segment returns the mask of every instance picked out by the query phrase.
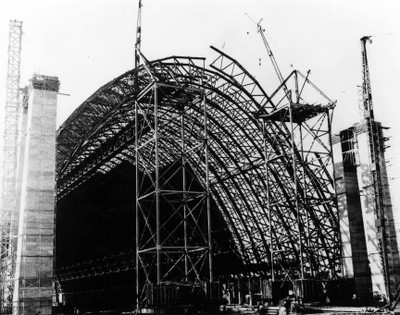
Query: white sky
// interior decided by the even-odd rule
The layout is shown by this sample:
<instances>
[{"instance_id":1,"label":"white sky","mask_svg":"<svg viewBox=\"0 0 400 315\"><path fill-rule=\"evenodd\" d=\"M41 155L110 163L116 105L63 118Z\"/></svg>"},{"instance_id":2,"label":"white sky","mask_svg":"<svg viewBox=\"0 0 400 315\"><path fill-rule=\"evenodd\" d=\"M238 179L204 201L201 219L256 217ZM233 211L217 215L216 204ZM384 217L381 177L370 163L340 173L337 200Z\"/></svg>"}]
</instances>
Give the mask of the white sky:
<instances>
[{"instance_id":1,"label":"white sky","mask_svg":"<svg viewBox=\"0 0 400 315\"><path fill-rule=\"evenodd\" d=\"M395 204L400 204L396 197L400 188L400 103L397 99L397 90L400 86L400 1L334 0L143 0L142 23L142 51L149 60L174 55L206 56L210 64L214 55L209 48L210 44L222 49L241 63L263 84L267 93L274 90L278 82L255 25L245 14L257 21L262 18L268 40L284 76L292 70L292 65L304 73L311 68L311 80L332 99L338 100L333 127L335 133L359 121L357 87L361 82L361 66L360 37L367 35L374 35L372 44L368 46L373 97L376 118L392 128L386 134L391 137L387 154L390 176L394 178L392 182L392 193ZM72 111L100 87L115 77L132 68L134 64L134 49L138 0L0 0L0 70L0 105L5 103L8 36L10 19L23 20L21 86L26 85L33 72L58 76L61 82L60 92L72 95L59 97L58 126L62 123Z\"/></svg>"}]
</instances>

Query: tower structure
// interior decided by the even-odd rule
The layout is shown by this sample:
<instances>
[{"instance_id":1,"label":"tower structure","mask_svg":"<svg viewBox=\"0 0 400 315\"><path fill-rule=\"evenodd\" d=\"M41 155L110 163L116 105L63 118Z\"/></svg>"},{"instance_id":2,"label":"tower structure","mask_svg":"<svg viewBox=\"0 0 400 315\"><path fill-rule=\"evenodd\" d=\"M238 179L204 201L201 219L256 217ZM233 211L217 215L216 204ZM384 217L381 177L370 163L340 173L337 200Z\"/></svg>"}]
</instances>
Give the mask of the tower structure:
<instances>
[{"instance_id":1,"label":"tower structure","mask_svg":"<svg viewBox=\"0 0 400 315\"><path fill-rule=\"evenodd\" d=\"M355 290L358 300L370 301L373 292L389 297L389 292L394 292L400 282L400 258L397 246L396 234L388 178L386 168L383 141L383 128L380 122L373 122L381 146L379 152L379 172L381 195L381 210L384 215L384 227L385 233L387 270L386 268L381 247L382 229L382 223L378 216L376 200L377 196L374 174L377 170L371 161L369 132L370 122L364 121L342 131L333 139L335 156L336 170L335 178L337 187L343 258L344 275L348 277L355 277ZM387 283L390 287L390 291L387 290Z\"/></svg>"},{"instance_id":2,"label":"tower structure","mask_svg":"<svg viewBox=\"0 0 400 315\"><path fill-rule=\"evenodd\" d=\"M355 279L355 291L358 298L365 301L371 301L372 293L383 295L391 302L392 294L400 283L400 259L396 237L389 185L385 162L385 150L382 124L375 120L366 45L370 41L370 36L361 37L362 68L362 81L360 102L361 122L340 132L334 139L335 157L337 164L335 177L337 185L343 256L343 264L345 275Z\"/></svg>"},{"instance_id":3,"label":"tower structure","mask_svg":"<svg viewBox=\"0 0 400 315\"><path fill-rule=\"evenodd\" d=\"M261 122L264 141L264 154L267 183L266 202L269 224L269 243L271 270L271 279L281 279L288 274L297 283L298 295L302 296L303 280L314 278L331 278L341 274L338 220L336 209L335 190L332 177L333 171L333 155L331 143L331 120L335 104L312 83L307 76L298 71L293 71L271 96L269 102L257 114ZM283 232L275 229L273 223L279 217L285 224L285 229L290 229L289 238L279 235ZM321 242L320 233L325 226L330 226L329 238ZM288 243L286 250L282 250L282 243ZM278 135L278 129L286 135ZM327 246L331 251L327 257ZM315 184L318 177L319 183Z\"/></svg>"},{"instance_id":4,"label":"tower structure","mask_svg":"<svg viewBox=\"0 0 400 315\"><path fill-rule=\"evenodd\" d=\"M265 30L261 25L261 19L257 24L257 28L281 85L274 92L265 106L256 113L260 119L264 143L264 153L266 180L267 184L266 203L269 226L269 243L271 271L271 279L274 281L277 270L284 270L298 281L299 295L302 296L303 279L319 277L328 278L340 274L340 269L334 264L327 265L328 261L340 261L339 234L336 199L332 176L334 170L331 137L331 121L335 103L331 100L317 87L309 79L310 70L305 77L300 71L294 71L285 79L282 74L269 44L264 34ZM297 235L296 239L287 239L293 248L293 252L282 253L281 244L273 242L279 232L273 230L274 217L282 216L278 208L287 208L284 221L288 223L285 229L292 230L291 235ZM316 242L321 231L321 226L328 223L333 227L329 242ZM326 250L327 244L333 244L334 255L329 259L321 253ZM289 263L285 266L276 264L278 256ZM320 177L320 183L314 188L315 176ZM277 177L281 178L278 185L271 184ZM282 130L285 135L283 139L276 129ZM325 266L321 268L316 261L320 261ZM280 194L285 195L286 202L282 202L283 198ZM316 211L317 216L311 214Z\"/></svg>"},{"instance_id":5,"label":"tower structure","mask_svg":"<svg viewBox=\"0 0 400 315\"><path fill-rule=\"evenodd\" d=\"M55 171L56 122L57 96L59 85L58 78L40 75L34 75L31 81L27 98L27 102L23 117L26 124L26 132L21 140L24 144L21 171L22 178L20 190L18 233L16 250L13 299L13 314L39 314L46 315L51 314L54 293L53 284L53 271L55 220L54 193Z\"/></svg>"},{"instance_id":6,"label":"tower structure","mask_svg":"<svg viewBox=\"0 0 400 315\"><path fill-rule=\"evenodd\" d=\"M138 94L135 107L136 199L136 282L138 304L146 290L146 306L165 306L164 293L171 296L171 292L177 290L177 299L182 299L181 293L188 290L185 294L196 294L196 287L202 291L205 280L212 282L211 243L210 199L208 175L207 132L207 117L205 95L201 89L189 85L185 82L174 82L159 84L153 80ZM195 68L188 64L186 70L201 80L204 76L204 67ZM192 119L202 121L198 134L192 134ZM196 179L201 174L206 179L202 184ZM204 63L204 59L199 58L190 62ZM181 130L176 135L171 129L177 127ZM176 98L172 100L168 95L172 90ZM196 157L202 157L199 161Z\"/></svg>"},{"instance_id":7,"label":"tower structure","mask_svg":"<svg viewBox=\"0 0 400 315\"><path fill-rule=\"evenodd\" d=\"M385 286L387 295L389 299L389 303L391 303L391 285L389 268L388 245L388 241L386 237L386 222L384 207L384 195L382 183L382 167L386 168L382 164L383 151L382 130L379 125L375 123L369 68L367 55L366 42L371 41L369 36L365 36L361 38L362 65L362 90L363 110L364 108L363 116L367 129L370 163L370 173L372 182L371 184L372 188L367 195L371 195L370 201L374 203L375 207L376 227L378 231L377 236Z\"/></svg>"},{"instance_id":8,"label":"tower structure","mask_svg":"<svg viewBox=\"0 0 400 315\"><path fill-rule=\"evenodd\" d=\"M13 288L12 280L14 276L15 242L15 229L17 217L17 171L19 110L20 106L20 69L21 53L22 21L10 20L7 77L7 85L4 122L4 139L3 148L2 183L0 217L0 300L1 314L7 314L11 312Z\"/></svg>"}]
</instances>

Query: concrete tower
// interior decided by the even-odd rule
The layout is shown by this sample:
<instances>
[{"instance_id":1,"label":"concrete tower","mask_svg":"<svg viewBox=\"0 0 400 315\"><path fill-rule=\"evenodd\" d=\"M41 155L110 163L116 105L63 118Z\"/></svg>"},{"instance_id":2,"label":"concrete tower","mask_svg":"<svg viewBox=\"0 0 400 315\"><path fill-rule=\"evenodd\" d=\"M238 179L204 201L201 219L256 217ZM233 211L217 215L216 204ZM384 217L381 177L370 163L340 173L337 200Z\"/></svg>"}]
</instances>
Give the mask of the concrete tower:
<instances>
[{"instance_id":1,"label":"concrete tower","mask_svg":"<svg viewBox=\"0 0 400 315\"><path fill-rule=\"evenodd\" d=\"M386 291L383 259L379 241L382 237L380 220L377 220L377 210L375 204L376 197L369 146L368 132L366 123L361 123L340 132L333 140L336 166L336 172L335 176L338 198L338 203L342 243L343 264L345 275L355 278L356 296L362 300L370 300L373 293L388 295ZM385 218L385 238L387 246L387 258L391 292L394 293L400 283L400 259L398 249L388 180L386 170L384 152L382 147L380 161L380 175L383 194L383 210ZM381 124L375 122L379 131L382 139L382 129Z\"/></svg>"},{"instance_id":2,"label":"concrete tower","mask_svg":"<svg viewBox=\"0 0 400 315\"><path fill-rule=\"evenodd\" d=\"M20 186L19 215L17 250L13 305L13 314L36 314L40 311L41 315L51 314L52 309L53 289L53 270L55 223L54 193L55 176L56 124L57 95L59 87L59 81L57 77L34 75L31 80L23 119L25 123L25 132L21 137L20 153L23 150L23 156L18 161L23 164L20 172L22 179Z\"/></svg>"}]
</instances>

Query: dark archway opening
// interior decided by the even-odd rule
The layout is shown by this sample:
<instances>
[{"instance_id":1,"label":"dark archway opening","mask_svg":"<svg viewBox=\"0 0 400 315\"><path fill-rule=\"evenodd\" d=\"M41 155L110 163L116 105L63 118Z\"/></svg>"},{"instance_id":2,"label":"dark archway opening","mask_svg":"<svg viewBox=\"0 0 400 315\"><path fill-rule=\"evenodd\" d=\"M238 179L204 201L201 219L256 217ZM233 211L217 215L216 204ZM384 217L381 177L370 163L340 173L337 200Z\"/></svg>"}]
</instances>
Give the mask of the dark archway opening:
<instances>
[{"instance_id":1,"label":"dark archway opening","mask_svg":"<svg viewBox=\"0 0 400 315\"><path fill-rule=\"evenodd\" d=\"M103 310L117 310L121 311L134 309L135 301L135 166L127 162L123 162L106 174L98 173L90 178L68 195L58 201L56 222L57 226L56 235L56 277L58 284L58 292L63 294L60 303L65 310L73 312L74 308L90 311ZM213 250L213 261L214 273L216 278L230 274L243 272L243 263L236 252L232 236L219 209L212 201L211 211ZM162 207L166 214L170 210L168 204L164 203ZM179 173L176 181L171 181L179 188ZM174 172L178 168L171 166L169 172ZM194 180L195 185L200 185L198 180ZM171 222L171 228L177 225Z\"/></svg>"}]
</instances>

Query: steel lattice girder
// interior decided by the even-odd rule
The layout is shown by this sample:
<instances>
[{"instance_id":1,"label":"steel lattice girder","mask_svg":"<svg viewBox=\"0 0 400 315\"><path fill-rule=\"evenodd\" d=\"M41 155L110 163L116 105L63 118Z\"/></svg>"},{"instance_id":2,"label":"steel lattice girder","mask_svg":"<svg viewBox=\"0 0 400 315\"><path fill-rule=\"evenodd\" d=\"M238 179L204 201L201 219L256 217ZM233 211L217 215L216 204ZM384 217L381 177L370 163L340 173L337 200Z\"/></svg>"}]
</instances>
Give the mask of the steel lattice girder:
<instances>
[{"instance_id":1,"label":"steel lattice girder","mask_svg":"<svg viewBox=\"0 0 400 315\"><path fill-rule=\"evenodd\" d=\"M138 70L139 91L134 90L135 70L131 70L103 86L78 108L62 126L58 132L57 179L58 199L62 198L97 172L107 172L125 160L135 163L134 141L135 136L134 102L138 94L145 95L152 82L204 90L207 104L210 186L212 198L220 210L233 236L239 253L246 264L270 264L271 248L279 254L273 256L276 268L295 271L298 260L298 232L294 223L296 219L293 209L291 179L293 174L301 178L307 173L307 181L298 181L316 204L304 206L302 213L313 220L313 233L301 231L302 244L312 244L317 246L314 252L306 255L314 274L332 272L336 273L340 265L339 254L340 250L333 182L330 177L332 160L328 142L322 159L304 161L296 150L302 170L292 171L289 158L277 159L269 168L270 175L266 176L262 124L256 114L269 114L279 108L278 93L268 96L258 82L235 60L214 48L220 55L206 70L202 68L203 59L190 57L171 57L150 62L140 66ZM268 141L274 140L267 134L273 132L274 138L287 145L289 131L283 123L273 122L266 134L268 147L274 148ZM202 128L201 121L194 116L189 130L195 134ZM315 138L322 139L322 134L330 136L329 130L314 125ZM274 210L270 220L267 209L268 196L274 199ZM197 167L197 179L204 184L205 172ZM165 102L174 102L175 95L172 89L170 95L164 95ZM159 153L165 161L172 160L167 149ZM180 132L178 126L171 125L169 130L172 134ZM194 165L202 158L193 155ZM190 97L189 89L185 97ZM199 107L198 118L202 114ZM171 142L172 146L180 144Z\"/></svg>"}]
</instances>

